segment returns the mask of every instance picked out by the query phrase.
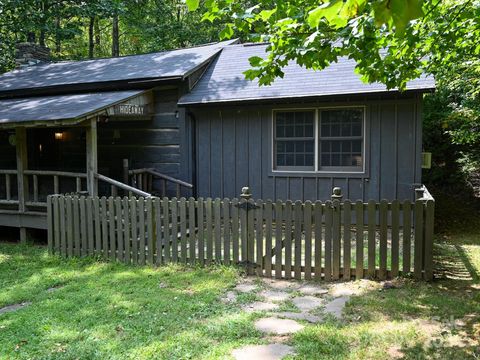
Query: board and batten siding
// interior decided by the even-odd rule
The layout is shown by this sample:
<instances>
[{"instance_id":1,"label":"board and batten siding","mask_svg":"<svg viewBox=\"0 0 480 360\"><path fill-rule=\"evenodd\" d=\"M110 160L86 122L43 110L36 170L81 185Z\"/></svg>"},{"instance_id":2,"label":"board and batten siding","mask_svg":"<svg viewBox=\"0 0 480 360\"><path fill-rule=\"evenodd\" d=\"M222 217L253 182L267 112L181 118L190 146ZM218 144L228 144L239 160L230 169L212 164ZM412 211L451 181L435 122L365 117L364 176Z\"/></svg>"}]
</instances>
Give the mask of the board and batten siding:
<instances>
[{"instance_id":1,"label":"board and batten siding","mask_svg":"<svg viewBox=\"0 0 480 360\"><path fill-rule=\"evenodd\" d=\"M414 199L413 184L421 182L421 151L422 147L421 102L421 95L413 94L399 99L368 99L349 101L337 101L281 105L209 106L194 109L196 121L195 133L196 159L196 195L204 197L237 197L242 187L249 186L254 197L259 199L306 200L326 200L330 198L334 186L341 186L345 198L366 200L371 199ZM272 171L272 113L274 109L289 109L352 106L365 106L365 173L300 173Z\"/></svg>"}]
</instances>

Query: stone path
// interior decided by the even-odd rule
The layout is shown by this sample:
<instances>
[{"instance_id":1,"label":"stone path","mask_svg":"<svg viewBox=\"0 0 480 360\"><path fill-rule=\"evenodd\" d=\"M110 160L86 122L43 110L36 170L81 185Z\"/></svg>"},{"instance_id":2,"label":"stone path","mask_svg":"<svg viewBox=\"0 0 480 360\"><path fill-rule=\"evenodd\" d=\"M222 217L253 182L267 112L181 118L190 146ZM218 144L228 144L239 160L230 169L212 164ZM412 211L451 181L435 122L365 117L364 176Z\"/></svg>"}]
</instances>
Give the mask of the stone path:
<instances>
[{"instance_id":1,"label":"stone path","mask_svg":"<svg viewBox=\"0 0 480 360\"><path fill-rule=\"evenodd\" d=\"M325 320L326 316L331 316L341 321L344 308L351 295L361 294L363 290L362 284L343 283L321 284L282 280L268 279L257 279L249 277L244 279L231 291L227 292L221 300L225 303L236 304L239 296L243 294L254 294L255 301L241 305L241 310L249 313L258 312L264 313L267 315L257 320L254 325L257 330L262 333L265 339L272 341L269 345L249 345L234 350L231 355L238 360L244 359L253 360L278 360L294 353L294 348L282 342L288 342L291 335L303 329L310 324L320 323Z\"/></svg>"},{"instance_id":2,"label":"stone path","mask_svg":"<svg viewBox=\"0 0 480 360\"><path fill-rule=\"evenodd\" d=\"M3 307L4 308L0 308L0 314L17 311L18 310L27 306L31 304L31 302L22 302L24 303L15 304Z\"/></svg>"}]
</instances>

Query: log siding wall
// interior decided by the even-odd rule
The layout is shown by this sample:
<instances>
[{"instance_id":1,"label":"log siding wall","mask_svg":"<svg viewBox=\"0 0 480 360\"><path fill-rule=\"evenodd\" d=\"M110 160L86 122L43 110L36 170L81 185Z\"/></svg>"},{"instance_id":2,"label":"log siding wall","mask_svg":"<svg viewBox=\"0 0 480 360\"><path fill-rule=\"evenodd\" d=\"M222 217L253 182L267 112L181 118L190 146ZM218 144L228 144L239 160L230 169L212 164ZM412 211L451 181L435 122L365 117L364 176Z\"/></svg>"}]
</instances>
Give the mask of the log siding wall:
<instances>
[{"instance_id":1,"label":"log siding wall","mask_svg":"<svg viewBox=\"0 0 480 360\"><path fill-rule=\"evenodd\" d=\"M259 105L205 107L195 109L196 123L196 196L233 197L242 186L249 186L255 198L291 200L325 200L330 198L332 187L341 186L346 199L412 199L412 185L421 182L421 152L422 146L421 95L414 94L396 99L373 99L365 98L352 101L341 100L303 104ZM365 106L366 110L366 149L364 154L366 165L366 173L300 173L272 171L272 110L281 108L290 109L315 107L348 106L352 105Z\"/></svg>"}]
</instances>

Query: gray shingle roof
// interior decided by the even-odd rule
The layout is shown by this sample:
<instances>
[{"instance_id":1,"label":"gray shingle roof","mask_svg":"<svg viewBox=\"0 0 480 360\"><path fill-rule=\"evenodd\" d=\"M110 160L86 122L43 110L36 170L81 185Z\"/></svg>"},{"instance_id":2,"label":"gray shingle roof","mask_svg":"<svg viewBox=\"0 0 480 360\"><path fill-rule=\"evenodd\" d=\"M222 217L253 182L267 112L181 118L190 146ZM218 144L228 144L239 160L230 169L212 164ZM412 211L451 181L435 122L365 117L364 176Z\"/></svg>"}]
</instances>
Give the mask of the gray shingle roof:
<instances>
[{"instance_id":1,"label":"gray shingle roof","mask_svg":"<svg viewBox=\"0 0 480 360\"><path fill-rule=\"evenodd\" d=\"M231 44L235 40L176 50L140 55L81 61L74 61L51 63L29 67L0 75L0 92L4 91L47 87L71 84L91 83L123 80L157 78L184 77L202 65L218 53L222 47Z\"/></svg>"},{"instance_id":2,"label":"gray shingle roof","mask_svg":"<svg viewBox=\"0 0 480 360\"><path fill-rule=\"evenodd\" d=\"M80 119L87 115L105 108L139 94L144 91L123 91L94 93L70 95L49 96L14 99L0 100L0 125L16 123L23 123L35 121L51 121Z\"/></svg>"},{"instance_id":3,"label":"gray shingle roof","mask_svg":"<svg viewBox=\"0 0 480 360\"><path fill-rule=\"evenodd\" d=\"M284 68L285 75L283 79L277 78L272 85L259 87L256 81L245 80L243 72L251 67L248 60L252 56L265 57L266 45L232 45L224 48L218 58L210 65L208 70L190 93L185 95L180 99L179 104L192 104L271 99L311 97L334 95L382 92L387 91L385 85L377 83L364 84L354 72L355 61L345 58L341 58L338 63L334 63L322 71L307 70L294 63ZM434 78L423 76L408 83L407 90L423 90L435 88Z\"/></svg>"}]
</instances>

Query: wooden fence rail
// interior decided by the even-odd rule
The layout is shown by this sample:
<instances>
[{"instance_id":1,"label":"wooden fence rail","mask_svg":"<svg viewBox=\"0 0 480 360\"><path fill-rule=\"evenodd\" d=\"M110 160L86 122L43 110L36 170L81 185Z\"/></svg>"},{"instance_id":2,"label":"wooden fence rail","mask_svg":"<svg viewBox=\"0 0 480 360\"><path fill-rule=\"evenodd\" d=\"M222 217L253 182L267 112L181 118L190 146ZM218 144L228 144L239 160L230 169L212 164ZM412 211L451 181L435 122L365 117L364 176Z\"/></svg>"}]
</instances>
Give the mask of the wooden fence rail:
<instances>
[{"instance_id":1,"label":"wooden fence rail","mask_svg":"<svg viewBox=\"0 0 480 360\"><path fill-rule=\"evenodd\" d=\"M164 198L81 197L53 195L48 197L48 243L50 251L67 257L76 256L97 255L127 263L157 265L172 262L207 265L212 263L237 264L244 265L249 273L267 277L324 280L367 278L385 279L411 273L416 279L433 279L433 228L434 198L420 198L415 201L370 202L339 200L320 202L254 200L244 193L242 199Z\"/></svg>"}]
</instances>

